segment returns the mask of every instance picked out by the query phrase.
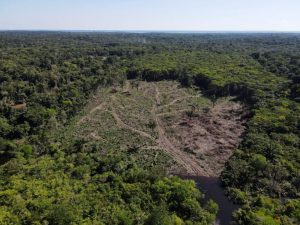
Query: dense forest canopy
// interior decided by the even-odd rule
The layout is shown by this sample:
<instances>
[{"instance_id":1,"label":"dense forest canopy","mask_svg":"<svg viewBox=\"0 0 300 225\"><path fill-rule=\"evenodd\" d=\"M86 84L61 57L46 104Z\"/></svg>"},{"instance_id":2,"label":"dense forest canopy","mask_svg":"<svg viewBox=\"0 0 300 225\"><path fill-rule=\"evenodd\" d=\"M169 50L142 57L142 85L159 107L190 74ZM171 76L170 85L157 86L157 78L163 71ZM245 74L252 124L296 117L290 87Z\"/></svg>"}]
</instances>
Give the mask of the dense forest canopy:
<instances>
[{"instance_id":1,"label":"dense forest canopy","mask_svg":"<svg viewBox=\"0 0 300 225\"><path fill-rule=\"evenodd\" d=\"M59 140L55 138L82 109L93 92L98 88L123 84L128 78L149 81L178 80L182 86L198 86L210 99L233 95L250 107L247 129L240 145L228 162L221 176L222 181L230 198L243 206L233 214L237 224L300 224L300 38L300 34L245 34L180 34L154 33L138 34L128 33L34 32L0 32L0 224L213 224L218 208L214 202L200 203L203 196L192 181L185 181L173 176L167 176L161 168L147 168L132 160L129 153L114 154L108 148L103 155L97 145L86 147L82 139L72 142Z\"/></svg>"}]
</instances>

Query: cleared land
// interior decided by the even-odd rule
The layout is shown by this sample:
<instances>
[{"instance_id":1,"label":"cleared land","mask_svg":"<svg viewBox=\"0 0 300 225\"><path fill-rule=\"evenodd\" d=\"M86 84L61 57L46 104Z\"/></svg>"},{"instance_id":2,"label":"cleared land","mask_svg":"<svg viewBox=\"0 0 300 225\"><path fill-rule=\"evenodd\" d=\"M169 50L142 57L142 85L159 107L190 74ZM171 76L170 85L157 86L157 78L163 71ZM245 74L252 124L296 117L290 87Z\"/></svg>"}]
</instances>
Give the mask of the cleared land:
<instances>
[{"instance_id":1,"label":"cleared land","mask_svg":"<svg viewBox=\"0 0 300 225\"><path fill-rule=\"evenodd\" d=\"M244 110L242 105L228 98L224 98L212 103L209 99L202 96L200 91L192 88L182 88L176 81L149 82L127 81L123 87L103 88L96 92L84 111L84 116L78 119L73 125L69 127L67 132L74 140L79 138L91 143L99 143L103 149L109 149L113 151L127 151L141 164L145 166L161 166L165 168L171 173L199 176L218 176L235 148L237 147L244 129L242 115Z\"/></svg>"}]
</instances>

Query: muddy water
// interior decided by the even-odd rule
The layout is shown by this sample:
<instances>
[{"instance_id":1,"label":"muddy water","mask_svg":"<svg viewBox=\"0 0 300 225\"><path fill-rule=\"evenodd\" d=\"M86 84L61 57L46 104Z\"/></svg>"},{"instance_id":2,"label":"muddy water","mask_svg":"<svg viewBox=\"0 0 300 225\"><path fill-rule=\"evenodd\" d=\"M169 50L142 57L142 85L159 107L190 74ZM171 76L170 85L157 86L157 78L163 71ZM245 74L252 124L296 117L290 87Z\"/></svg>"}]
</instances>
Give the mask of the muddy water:
<instances>
[{"instance_id":1,"label":"muddy water","mask_svg":"<svg viewBox=\"0 0 300 225\"><path fill-rule=\"evenodd\" d=\"M225 196L225 192L221 185L220 180L216 177L201 177L197 176L199 177L182 177L186 179L191 179L195 181L201 192L205 194L205 197L204 202L210 199L214 200L219 206L219 211L217 215L217 219L216 224L219 225L231 225L232 215L233 211L239 208L239 206L235 204L234 204Z\"/></svg>"}]
</instances>

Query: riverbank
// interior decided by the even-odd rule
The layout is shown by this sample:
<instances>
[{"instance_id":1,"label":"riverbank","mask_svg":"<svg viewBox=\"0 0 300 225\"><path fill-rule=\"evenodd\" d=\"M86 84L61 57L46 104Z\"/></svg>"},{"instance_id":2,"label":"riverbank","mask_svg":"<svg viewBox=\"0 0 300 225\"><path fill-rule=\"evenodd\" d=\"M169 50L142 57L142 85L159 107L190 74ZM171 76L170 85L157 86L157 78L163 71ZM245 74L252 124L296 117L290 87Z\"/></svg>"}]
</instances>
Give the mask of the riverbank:
<instances>
[{"instance_id":1,"label":"riverbank","mask_svg":"<svg viewBox=\"0 0 300 225\"><path fill-rule=\"evenodd\" d=\"M221 184L221 183L218 177L213 177L193 176L181 176L181 178L194 180L196 182L197 186L201 191L201 192L205 194L205 198L203 199L204 203L210 199L211 199L217 203L219 207L219 210L217 215L217 219L215 223L215 225L230 225L234 224L232 221L232 215L235 210L239 208L239 205L235 204L231 201L229 200L225 194L225 191Z\"/></svg>"}]
</instances>

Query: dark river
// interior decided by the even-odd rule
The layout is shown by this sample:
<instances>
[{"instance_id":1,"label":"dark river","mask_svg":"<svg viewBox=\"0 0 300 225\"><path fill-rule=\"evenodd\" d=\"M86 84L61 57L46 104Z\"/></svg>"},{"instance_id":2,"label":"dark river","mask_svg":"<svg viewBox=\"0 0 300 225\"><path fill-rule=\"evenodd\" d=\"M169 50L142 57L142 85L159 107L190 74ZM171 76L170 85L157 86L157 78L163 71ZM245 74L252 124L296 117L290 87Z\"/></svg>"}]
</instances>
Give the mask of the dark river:
<instances>
[{"instance_id":1,"label":"dark river","mask_svg":"<svg viewBox=\"0 0 300 225\"><path fill-rule=\"evenodd\" d=\"M218 211L216 224L221 225L231 225L232 214L234 210L238 209L239 205L234 204L225 196L225 192L221 185L220 180L216 177L201 177L185 176L184 179L189 179L194 180L201 191L201 192L205 194L205 197L204 202L210 199L214 200L219 206L219 211Z\"/></svg>"}]
</instances>

